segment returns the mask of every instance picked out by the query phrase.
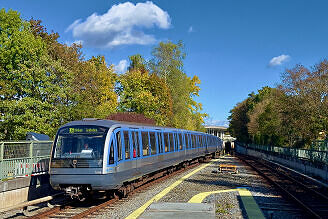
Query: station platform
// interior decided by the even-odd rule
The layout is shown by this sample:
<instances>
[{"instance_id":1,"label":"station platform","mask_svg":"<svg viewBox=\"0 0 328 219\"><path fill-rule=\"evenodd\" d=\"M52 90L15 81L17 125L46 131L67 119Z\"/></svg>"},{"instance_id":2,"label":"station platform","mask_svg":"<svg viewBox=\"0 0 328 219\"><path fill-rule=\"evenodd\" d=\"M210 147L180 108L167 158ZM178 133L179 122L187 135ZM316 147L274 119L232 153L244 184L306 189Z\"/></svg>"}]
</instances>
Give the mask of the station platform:
<instances>
[{"instance_id":1,"label":"station platform","mask_svg":"<svg viewBox=\"0 0 328 219\"><path fill-rule=\"evenodd\" d=\"M296 211L291 204L286 202L275 189L270 186L262 177L257 175L250 167L244 165L241 161L234 157L230 156L224 156L217 159L213 159L209 163L205 163L174 177L169 179L163 183L154 186L147 191L141 193L127 202L122 203L119 209L127 209L120 213L113 209L107 216L115 216L128 219L139 218L210 218L290 218L302 218L301 213ZM222 167L227 168L222 172Z\"/></svg>"},{"instance_id":2,"label":"station platform","mask_svg":"<svg viewBox=\"0 0 328 219\"><path fill-rule=\"evenodd\" d=\"M150 205L147 209L139 218L140 219L150 219L154 218L159 219L168 219L166 218L175 219L196 219L203 218L214 219L215 217L215 208L214 204L200 203L176 203L165 202L161 203L154 203Z\"/></svg>"}]
</instances>

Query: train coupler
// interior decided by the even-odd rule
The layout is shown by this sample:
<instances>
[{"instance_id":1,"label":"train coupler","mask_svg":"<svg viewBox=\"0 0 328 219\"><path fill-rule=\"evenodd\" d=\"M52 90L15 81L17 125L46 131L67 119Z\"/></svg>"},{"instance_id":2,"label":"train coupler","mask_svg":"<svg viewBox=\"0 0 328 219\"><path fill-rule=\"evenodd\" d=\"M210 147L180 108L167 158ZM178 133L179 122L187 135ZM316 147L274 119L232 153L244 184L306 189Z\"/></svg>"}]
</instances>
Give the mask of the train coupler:
<instances>
[{"instance_id":1,"label":"train coupler","mask_svg":"<svg viewBox=\"0 0 328 219\"><path fill-rule=\"evenodd\" d=\"M80 201L85 201L90 195L91 191L91 187L87 186L69 186L64 189L67 195L68 195L72 198L70 199L76 199Z\"/></svg>"}]
</instances>

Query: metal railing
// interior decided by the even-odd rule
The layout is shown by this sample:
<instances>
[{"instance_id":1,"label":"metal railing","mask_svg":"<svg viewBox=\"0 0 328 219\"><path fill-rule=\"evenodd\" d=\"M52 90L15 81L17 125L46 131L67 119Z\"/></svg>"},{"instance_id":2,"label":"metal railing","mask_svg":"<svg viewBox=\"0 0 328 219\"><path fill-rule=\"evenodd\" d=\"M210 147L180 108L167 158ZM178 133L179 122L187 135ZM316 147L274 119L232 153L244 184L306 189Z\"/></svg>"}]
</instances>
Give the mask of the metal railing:
<instances>
[{"instance_id":1,"label":"metal railing","mask_svg":"<svg viewBox=\"0 0 328 219\"><path fill-rule=\"evenodd\" d=\"M16 142L0 142L0 180L4 180L16 177L21 177L26 176L46 173L48 171L50 154L51 148L53 141L18 141Z\"/></svg>"},{"instance_id":2,"label":"metal railing","mask_svg":"<svg viewBox=\"0 0 328 219\"><path fill-rule=\"evenodd\" d=\"M249 144L245 144L238 142L237 144L241 145L241 146L259 151L269 152L270 153L281 156L285 156L294 157L300 159L309 160L309 161L322 163L328 165L328 151L314 150L304 149L300 149L288 147L267 146L263 145Z\"/></svg>"},{"instance_id":3,"label":"metal railing","mask_svg":"<svg viewBox=\"0 0 328 219\"><path fill-rule=\"evenodd\" d=\"M324 140L321 140L313 141L311 145L311 149L315 150L324 151L328 151L328 139Z\"/></svg>"}]
</instances>

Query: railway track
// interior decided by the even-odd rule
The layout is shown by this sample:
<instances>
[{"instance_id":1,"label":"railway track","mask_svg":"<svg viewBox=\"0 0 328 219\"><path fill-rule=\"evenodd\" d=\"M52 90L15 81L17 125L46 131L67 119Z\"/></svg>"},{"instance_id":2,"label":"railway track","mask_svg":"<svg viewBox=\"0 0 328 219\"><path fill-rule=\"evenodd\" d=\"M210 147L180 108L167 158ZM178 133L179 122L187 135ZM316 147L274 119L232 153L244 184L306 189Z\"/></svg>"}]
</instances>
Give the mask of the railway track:
<instances>
[{"instance_id":1,"label":"railway track","mask_svg":"<svg viewBox=\"0 0 328 219\"><path fill-rule=\"evenodd\" d=\"M102 200L98 199L94 199L83 202L71 201L55 207L49 210L40 213L31 217L31 218L35 219L44 218L72 218L76 219L78 218L95 217L98 215L102 215L104 211L115 208L115 206L127 201L129 197L133 197L134 194L142 192L149 187L159 183L177 174L181 173L198 165L202 162L209 160L207 159L197 159L190 162L185 162L177 166L167 168L147 176L138 179L133 182L122 187L118 191L114 191L106 194L107 197Z\"/></svg>"},{"instance_id":2,"label":"railway track","mask_svg":"<svg viewBox=\"0 0 328 219\"><path fill-rule=\"evenodd\" d=\"M282 195L287 199L291 200L305 212L307 217L312 218L328 218L328 194L327 189L319 185L309 178L295 173L287 169L270 162L260 159L253 157L242 155L238 155L237 157L253 168L256 171L265 178L272 184L281 191Z\"/></svg>"}]
</instances>

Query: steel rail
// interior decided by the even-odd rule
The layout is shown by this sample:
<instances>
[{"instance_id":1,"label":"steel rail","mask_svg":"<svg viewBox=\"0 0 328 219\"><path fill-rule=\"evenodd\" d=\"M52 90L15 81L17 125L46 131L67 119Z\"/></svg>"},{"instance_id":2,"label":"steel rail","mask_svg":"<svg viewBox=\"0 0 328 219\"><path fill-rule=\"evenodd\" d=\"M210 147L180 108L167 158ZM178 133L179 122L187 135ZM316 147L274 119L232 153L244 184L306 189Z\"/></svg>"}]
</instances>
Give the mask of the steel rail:
<instances>
[{"instance_id":1,"label":"steel rail","mask_svg":"<svg viewBox=\"0 0 328 219\"><path fill-rule=\"evenodd\" d=\"M311 218L315 218L322 219L322 217L316 213L313 209L310 208L304 203L291 193L276 182L271 178L257 167L242 157L243 156L238 155L238 159L239 158L251 167L272 184L277 187L281 192L282 190L282 194L287 194L287 196L285 195L285 197L290 198L295 202L311 216ZM250 159L255 162L258 162L253 159L249 158Z\"/></svg>"},{"instance_id":2,"label":"steel rail","mask_svg":"<svg viewBox=\"0 0 328 219\"><path fill-rule=\"evenodd\" d=\"M316 195L321 197L321 198L326 200L327 201L328 201L328 197L325 195L311 188L310 188L301 182L286 174L284 174L280 172L277 171L274 167L270 166L267 164L261 162L261 164L270 169L277 172L280 175L282 175L290 180L294 182L300 186L304 188L302 189L308 190L308 191L313 193L316 194Z\"/></svg>"}]
</instances>

